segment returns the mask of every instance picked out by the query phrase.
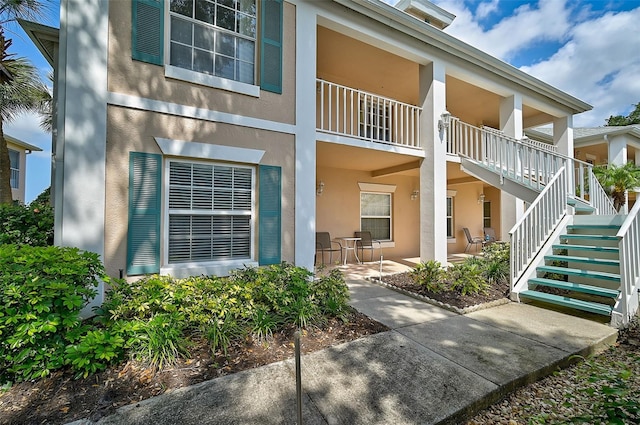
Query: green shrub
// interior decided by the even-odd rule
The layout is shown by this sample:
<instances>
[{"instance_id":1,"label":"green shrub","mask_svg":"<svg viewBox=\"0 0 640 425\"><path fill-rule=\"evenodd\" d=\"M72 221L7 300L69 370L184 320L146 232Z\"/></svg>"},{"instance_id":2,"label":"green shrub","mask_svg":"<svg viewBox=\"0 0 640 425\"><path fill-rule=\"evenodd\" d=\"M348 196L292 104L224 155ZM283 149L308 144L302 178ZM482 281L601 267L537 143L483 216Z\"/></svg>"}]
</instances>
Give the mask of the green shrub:
<instances>
[{"instance_id":1,"label":"green shrub","mask_svg":"<svg viewBox=\"0 0 640 425\"><path fill-rule=\"evenodd\" d=\"M65 363L70 365L77 372L77 376L87 377L89 375L105 369L110 364L123 358L125 351L125 338L117 332L113 332L103 329L97 329L93 330L89 330L79 339L77 343L67 347L65 351Z\"/></svg>"},{"instance_id":2,"label":"green shrub","mask_svg":"<svg viewBox=\"0 0 640 425\"><path fill-rule=\"evenodd\" d=\"M18 203L10 204L0 204L0 244L15 244L37 246L49 246L53 244L53 226L54 222L53 209L48 203L34 202L26 206Z\"/></svg>"},{"instance_id":3,"label":"green shrub","mask_svg":"<svg viewBox=\"0 0 640 425\"><path fill-rule=\"evenodd\" d=\"M98 278L107 279L98 255L73 248L0 245L0 382L11 380L20 381L47 376L51 371L60 368L66 363L65 350L67 346L75 344L90 328L81 322L79 312L94 295Z\"/></svg>"},{"instance_id":4,"label":"green shrub","mask_svg":"<svg viewBox=\"0 0 640 425\"><path fill-rule=\"evenodd\" d=\"M329 274L321 276L311 283L311 295L316 304L318 305L322 314L340 318L344 318L349 310L348 302L350 297L349 290L345 283L343 273L337 268L330 271Z\"/></svg>"},{"instance_id":5,"label":"green shrub","mask_svg":"<svg viewBox=\"0 0 640 425\"><path fill-rule=\"evenodd\" d=\"M185 336L184 331L186 324L182 315L176 312L170 313L160 313L156 314L149 320L144 320L138 319L137 323L139 327L135 335L135 342L132 348L134 352L134 358L149 365L155 369L174 364L179 357L188 357L188 342Z\"/></svg>"},{"instance_id":6,"label":"green shrub","mask_svg":"<svg viewBox=\"0 0 640 425\"><path fill-rule=\"evenodd\" d=\"M429 291L436 293L442 292L448 288L444 280L446 273L440 262L433 260L429 260L418 264L409 273L415 284L425 287Z\"/></svg>"},{"instance_id":7,"label":"green shrub","mask_svg":"<svg viewBox=\"0 0 640 425\"><path fill-rule=\"evenodd\" d=\"M484 274L485 270L484 263L482 259L474 257L467 257L464 262L454 265L448 270L451 281L451 288L458 291L463 295L472 294L477 294L482 292L486 292L490 285Z\"/></svg>"},{"instance_id":8,"label":"green shrub","mask_svg":"<svg viewBox=\"0 0 640 425\"><path fill-rule=\"evenodd\" d=\"M505 243L494 243L485 246L483 249L483 255L485 274L490 283L501 283L509 281L510 267L510 245Z\"/></svg>"}]
</instances>

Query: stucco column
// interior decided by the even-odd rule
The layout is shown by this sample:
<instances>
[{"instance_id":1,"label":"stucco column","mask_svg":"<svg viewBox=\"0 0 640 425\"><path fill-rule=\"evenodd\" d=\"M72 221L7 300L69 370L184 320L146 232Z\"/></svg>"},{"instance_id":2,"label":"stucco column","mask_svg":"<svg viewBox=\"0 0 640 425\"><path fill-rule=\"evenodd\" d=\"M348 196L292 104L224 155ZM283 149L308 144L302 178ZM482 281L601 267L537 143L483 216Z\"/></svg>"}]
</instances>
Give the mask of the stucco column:
<instances>
[{"instance_id":1,"label":"stucco column","mask_svg":"<svg viewBox=\"0 0 640 425\"><path fill-rule=\"evenodd\" d=\"M522 97L520 94L515 94L506 98L502 98L500 104L500 129L506 135L520 140L523 136ZM524 202L502 190L501 192L500 232L500 238L503 240L508 240L510 230L517 221L524 213Z\"/></svg>"},{"instance_id":2,"label":"stucco column","mask_svg":"<svg viewBox=\"0 0 640 425\"><path fill-rule=\"evenodd\" d=\"M574 148L573 125L573 115L553 119L553 142L557 147L559 153L570 157L574 157Z\"/></svg>"},{"instance_id":3,"label":"stucco column","mask_svg":"<svg viewBox=\"0 0 640 425\"><path fill-rule=\"evenodd\" d=\"M101 0L61 0L61 13L60 49L58 83L58 139L55 147L56 151L55 183L59 185L55 197L55 244L76 247L104 255L104 235L107 95L108 2Z\"/></svg>"},{"instance_id":4,"label":"stucco column","mask_svg":"<svg viewBox=\"0 0 640 425\"><path fill-rule=\"evenodd\" d=\"M446 148L445 133L438 130L438 122L442 114L446 109L445 66L441 63L432 63L425 66L421 66L419 71L420 89L420 101L423 109L420 121L420 139L426 156L420 167L420 256L422 261L433 259L446 265L447 253L446 218Z\"/></svg>"},{"instance_id":5,"label":"stucco column","mask_svg":"<svg viewBox=\"0 0 640 425\"><path fill-rule=\"evenodd\" d=\"M308 3L303 1L296 4L296 125L295 144L296 148L295 157L296 161L295 172L295 264L313 271L315 250L316 193L315 189L316 171L316 140L315 136L316 116L316 51L317 47L316 16L315 9Z\"/></svg>"},{"instance_id":6,"label":"stucco column","mask_svg":"<svg viewBox=\"0 0 640 425\"><path fill-rule=\"evenodd\" d=\"M608 142L608 163L618 165L616 166L621 166L627 163L627 139L623 136L619 136L607 137L605 134L605 138ZM626 192L625 197L626 201L620 212L624 214L628 213L628 192Z\"/></svg>"},{"instance_id":7,"label":"stucco column","mask_svg":"<svg viewBox=\"0 0 640 425\"><path fill-rule=\"evenodd\" d=\"M625 165L627 161L627 140L623 137L615 137L617 136L609 137L604 136L608 143L608 164L614 164L620 166Z\"/></svg>"}]
</instances>

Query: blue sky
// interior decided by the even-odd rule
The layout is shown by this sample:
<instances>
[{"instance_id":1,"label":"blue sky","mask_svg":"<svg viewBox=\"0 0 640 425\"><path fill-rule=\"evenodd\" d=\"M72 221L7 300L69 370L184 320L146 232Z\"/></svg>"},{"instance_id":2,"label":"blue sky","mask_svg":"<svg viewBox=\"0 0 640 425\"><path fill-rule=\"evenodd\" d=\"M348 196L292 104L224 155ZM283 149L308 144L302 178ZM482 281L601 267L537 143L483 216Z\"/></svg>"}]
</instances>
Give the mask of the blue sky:
<instances>
[{"instance_id":1,"label":"blue sky","mask_svg":"<svg viewBox=\"0 0 640 425\"><path fill-rule=\"evenodd\" d=\"M574 117L575 127L602 126L610 115L627 115L640 100L640 0L546 0L532 1L510 0L433 0L437 4L457 16L446 32L592 105L594 110ZM29 202L50 184L50 164L51 136L41 132L33 116L21 116L13 123L5 125L5 132L24 141L41 147L44 151L28 156L26 198ZM15 28L13 53L30 58L41 71L44 78L51 68L21 29ZM59 26L59 1L53 0L53 5L43 23L55 27ZM397 0L385 0L393 5Z\"/></svg>"}]
</instances>

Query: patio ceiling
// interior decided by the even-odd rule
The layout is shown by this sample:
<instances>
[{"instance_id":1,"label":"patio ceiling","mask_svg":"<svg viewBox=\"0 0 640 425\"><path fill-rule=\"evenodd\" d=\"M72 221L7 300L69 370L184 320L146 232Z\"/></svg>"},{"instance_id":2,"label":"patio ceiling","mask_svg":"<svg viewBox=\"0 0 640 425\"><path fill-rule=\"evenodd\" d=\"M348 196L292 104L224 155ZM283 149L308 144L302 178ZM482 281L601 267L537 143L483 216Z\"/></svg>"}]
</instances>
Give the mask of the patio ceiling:
<instances>
[{"instance_id":1,"label":"patio ceiling","mask_svg":"<svg viewBox=\"0 0 640 425\"><path fill-rule=\"evenodd\" d=\"M399 174L413 176L419 176L419 171L420 157L380 151L373 149L361 148L333 143L321 142L316 142L316 156L317 166L322 167L327 167L371 172L373 177L378 177L391 174Z\"/></svg>"}]
</instances>

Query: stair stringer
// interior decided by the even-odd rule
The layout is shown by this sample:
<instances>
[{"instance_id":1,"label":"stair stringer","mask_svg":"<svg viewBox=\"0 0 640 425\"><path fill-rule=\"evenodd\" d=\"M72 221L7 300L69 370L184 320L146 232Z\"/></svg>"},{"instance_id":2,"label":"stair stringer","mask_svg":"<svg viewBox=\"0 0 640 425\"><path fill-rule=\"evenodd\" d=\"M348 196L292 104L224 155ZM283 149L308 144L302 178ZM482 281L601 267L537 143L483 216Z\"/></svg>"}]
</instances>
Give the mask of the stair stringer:
<instances>
[{"instance_id":1,"label":"stair stringer","mask_svg":"<svg viewBox=\"0 0 640 425\"><path fill-rule=\"evenodd\" d=\"M532 203L536 199L540 192L520 182L514 181L510 177L501 175L498 170L491 169L486 167L472 159L461 156L461 169L466 173L511 195L528 203Z\"/></svg>"},{"instance_id":2,"label":"stair stringer","mask_svg":"<svg viewBox=\"0 0 640 425\"><path fill-rule=\"evenodd\" d=\"M520 276L517 281L513 282L510 298L515 301L520 302L519 293L529 289L528 284L529 279L535 277L537 272L537 267L545 263L545 255L548 255L553 252L553 244L560 244L560 236L566 232L568 226L574 223L574 215L570 214L566 214L560 221L529 263Z\"/></svg>"}]
</instances>

